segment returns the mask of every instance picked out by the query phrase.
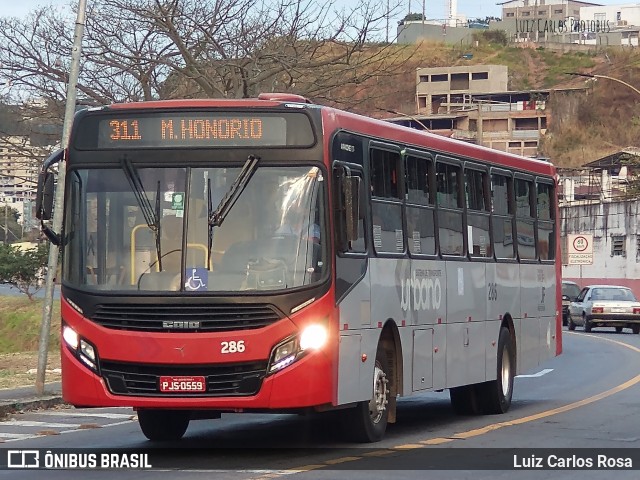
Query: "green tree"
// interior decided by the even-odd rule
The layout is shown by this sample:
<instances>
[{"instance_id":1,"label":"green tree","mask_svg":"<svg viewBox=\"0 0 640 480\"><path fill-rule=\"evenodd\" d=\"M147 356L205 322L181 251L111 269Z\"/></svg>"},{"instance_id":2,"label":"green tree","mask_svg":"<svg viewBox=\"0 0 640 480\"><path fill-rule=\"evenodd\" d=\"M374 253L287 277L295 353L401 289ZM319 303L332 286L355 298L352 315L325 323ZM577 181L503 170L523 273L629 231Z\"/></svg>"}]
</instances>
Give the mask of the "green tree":
<instances>
[{"instance_id":1,"label":"green tree","mask_svg":"<svg viewBox=\"0 0 640 480\"><path fill-rule=\"evenodd\" d=\"M16 209L0 204L0 241L4 243L19 242L22 238L22 226L18 223L19 213Z\"/></svg>"},{"instance_id":2,"label":"green tree","mask_svg":"<svg viewBox=\"0 0 640 480\"><path fill-rule=\"evenodd\" d=\"M0 244L0 281L6 283L10 284L26 295L31 301L36 292L40 290L43 284L44 272L48 262L48 245L41 244L34 248L22 250L16 246L5 244Z\"/></svg>"}]
</instances>

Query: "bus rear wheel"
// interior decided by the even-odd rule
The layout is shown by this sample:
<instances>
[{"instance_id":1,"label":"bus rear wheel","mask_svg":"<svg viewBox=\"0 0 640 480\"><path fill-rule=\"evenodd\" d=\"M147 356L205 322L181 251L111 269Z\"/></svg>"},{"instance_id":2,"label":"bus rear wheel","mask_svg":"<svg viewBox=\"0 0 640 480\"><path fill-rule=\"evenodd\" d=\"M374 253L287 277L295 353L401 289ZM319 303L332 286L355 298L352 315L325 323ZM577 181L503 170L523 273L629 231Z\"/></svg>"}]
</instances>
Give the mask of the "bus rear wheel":
<instances>
[{"instance_id":1,"label":"bus rear wheel","mask_svg":"<svg viewBox=\"0 0 640 480\"><path fill-rule=\"evenodd\" d=\"M348 420L345 424L349 430L347 433L355 442L368 443L380 441L383 437L388 423L388 405L390 396L389 379L390 370L388 358L384 349L379 348L376 356L373 379L373 393L372 398L368 401L359 402L355 408L344 411L344 414L348 416Z\"/></svg>"},{"instance_id":2,"label":"bus rear wheel","mask_svg":"<svg viewBox=\"0 0 640 480\"><path fill-rule=\"evenodd\" d=\"M165 441L178 440L182 438L188 427L190 420L190 412L178 410L150 410L142 409L137 412L140 427L144 435L151 441Z\"/></svg>"},{"instance_id":3,"label":"bus rear wheel","mask_svg":"<svg viewBox=\"0 0 640 480\"><path fill-rule=\"evenodd\" d=\"M511 404L516 366L515 346L508 328L502 327L499 335L497 355L497 376L496 380L489 381L478 385L481 408L483 413L488 414L500 414L508 411Z\"/></svg>"}]
</instances>

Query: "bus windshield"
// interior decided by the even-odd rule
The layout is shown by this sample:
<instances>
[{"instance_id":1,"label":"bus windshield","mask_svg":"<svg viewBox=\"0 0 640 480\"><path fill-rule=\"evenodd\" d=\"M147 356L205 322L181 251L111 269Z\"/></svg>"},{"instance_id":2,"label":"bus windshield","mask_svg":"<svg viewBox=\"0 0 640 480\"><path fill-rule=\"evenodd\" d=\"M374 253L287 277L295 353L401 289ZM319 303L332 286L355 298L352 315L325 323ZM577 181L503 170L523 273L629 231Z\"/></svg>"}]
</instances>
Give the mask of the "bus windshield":
<instances>
[{"instance_id":1,"label":"bus windshield","mask_svg":"<svg viewBox=\"0 0 640 480\"><path fill-rule=\"evenodd\" d=\"M123 168L101 169L78 169L70 171L65 226L63 277L66 284L81 289L107 291L198 292L279 290L304 286L321 280L327 273L327 258L323 175L319 168L310 166L258 167L219 225L210 225L209 219L238 177L242 167L220 168L135 167L129 161Z\"/></svg>"}]
</instances>

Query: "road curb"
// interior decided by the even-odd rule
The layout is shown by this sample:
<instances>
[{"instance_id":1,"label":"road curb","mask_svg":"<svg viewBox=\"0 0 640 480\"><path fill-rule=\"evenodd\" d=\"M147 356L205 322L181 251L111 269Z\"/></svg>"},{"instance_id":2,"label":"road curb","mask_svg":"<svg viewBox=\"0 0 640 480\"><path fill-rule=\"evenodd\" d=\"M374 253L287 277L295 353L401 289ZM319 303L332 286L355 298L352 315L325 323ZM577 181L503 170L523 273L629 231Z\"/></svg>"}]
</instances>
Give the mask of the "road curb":
<instances>
[{"instance_id":1,"label":"road curb","mask_svg":"<svg viewBox=\"0 0 640 480\"><path fill-rule=\"evenodd\" d=\"M12 413L35 410L45 408L51 408L60 405L64 403L61 395L42 395L44 396L26 399L16 399L0 400L0 419Z\"/></svg>"}]
</instances>

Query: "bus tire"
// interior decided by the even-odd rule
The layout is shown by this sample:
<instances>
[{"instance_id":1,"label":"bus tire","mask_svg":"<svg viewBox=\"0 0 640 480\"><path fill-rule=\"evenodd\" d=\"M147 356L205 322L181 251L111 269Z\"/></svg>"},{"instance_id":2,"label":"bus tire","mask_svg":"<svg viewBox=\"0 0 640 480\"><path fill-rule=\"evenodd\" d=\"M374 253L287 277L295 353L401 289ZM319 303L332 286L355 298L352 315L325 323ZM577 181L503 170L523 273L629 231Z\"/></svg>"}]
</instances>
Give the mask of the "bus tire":
<instances>
[{"instance_id":1,"label":"bus tire","mask_svg":"<svg viewBox=\"0 0 640 480\"><path fill-rule=\"evenodd\" d=\"M190 412L178 410L150 410L142 409L137 412L140 427L144 435L151 441L165 441L178 440L182 438L188 427L190 420Z\"/></svg>"},{"instance_id":2,"label":"bus tire","mask_svg":"<svg viewBox=\"0 0 640 480\"><path fill-rule=\"evenodd\" d=\"M382 348L378 348L375 363L373 381L373 393L372 398L368 401L359 402L356 407L345 411L349 421L344 424L349 429L347 433L353 441L364 443L370 443L379 441L383 438L388 422L388 407L390 391L389 385L389 376L390 370L389 363L386 352Z\"/></svg>"},{"instance_id":3,"label":"bus tire","mask_svg":"<svg viewBox=\"0 0 640 480\"><path fill-rule=\"evenodd\" d=\"M455 413L458 415L478 415L481 411L477 391L477 385L464 385L466 386L454 387L449 390L450 396L451 404Z\"/></svg>"},{"instance_id":4,"label":"bus tire","mask_svg":"<svg viewBox=\"0 0 640 480\"><path fill-rule=\"evenodd\" d=\"M483 413L488 414L498 414L505 413L509 410L512 398L516 365L515 346L508 328L502 327L499 336L497 354L497 376L496 380L489 381L479 385L479 393Z\"/></svg>"}]
</instances>

